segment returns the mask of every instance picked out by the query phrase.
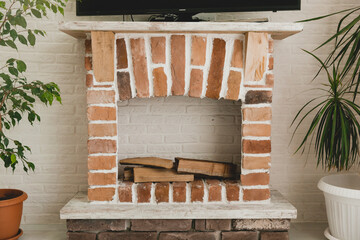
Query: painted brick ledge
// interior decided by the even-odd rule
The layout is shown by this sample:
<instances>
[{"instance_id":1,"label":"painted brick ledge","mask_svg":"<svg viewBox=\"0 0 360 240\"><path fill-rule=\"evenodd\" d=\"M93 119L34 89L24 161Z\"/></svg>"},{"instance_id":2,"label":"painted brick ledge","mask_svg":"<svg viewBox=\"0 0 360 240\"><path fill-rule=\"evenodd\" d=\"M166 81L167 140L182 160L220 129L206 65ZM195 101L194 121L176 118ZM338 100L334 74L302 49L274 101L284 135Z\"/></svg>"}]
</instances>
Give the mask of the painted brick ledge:
<instances>
[{"instance_id":1,"label":"painted brick ledge","mask_svg":"<svg viewBox=\"0 0 360 240\"><path fill-rule=\"evenodd\" d=\"M201 203L197 204L175 203L163 203L151 205L145 203L137 204L115 203L104 203L88 202L86 193L80 192L60 210L60 218L63 219L175 219L262 219L295 219L297 216L297 209L291 204L276 190L271 191L272 198L269 204L251 204L247 203L225 204L211 204Z\"/></svg>"}]
</instances>

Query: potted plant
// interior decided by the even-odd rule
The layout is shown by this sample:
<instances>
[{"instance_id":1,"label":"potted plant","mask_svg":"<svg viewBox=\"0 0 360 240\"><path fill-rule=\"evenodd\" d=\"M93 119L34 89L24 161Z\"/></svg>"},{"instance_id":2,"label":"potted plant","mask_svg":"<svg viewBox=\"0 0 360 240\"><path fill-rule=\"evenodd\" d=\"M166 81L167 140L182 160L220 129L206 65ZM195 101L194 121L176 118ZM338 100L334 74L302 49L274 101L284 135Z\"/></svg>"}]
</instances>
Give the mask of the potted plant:
<instances>
[{"instance_id":1,"label":"potted plant","mask_svg":"<svg viewBox=\"0 0 360 240\"><path fill-rule=\"evenodd\" d=\"M32 125L36 121L40 121L40 116L35 112L34 103L38 100L47 105L51 105L55 101L61 102L60 91L58 86L54 82L46 83L39 81L28 81L25 74L27 66L25 62L16 58L19 44L30 46L35 46L36 35L45 36L46 32L36 29L30 29L27 25L27 19L33 17L40 19L47 16L48 11L64 14L64 8L67 0L0 0L0 49L9 48L13 49L13 58L6 59L0 57L0 95L0 156L5 168L10 168L14 171L19 164L24 171L35 170L35 165L27 159L26 154L31 151L30 147L23 144L23 143L8 136L11 129L25 119ZM0 189L0 239L17 239L23 233L19 229L22 213L23 201L27 199L27 194L21 190L11 189Z\"/></svg>"},{"instance_id":2,"label":"potted plant","mask_svg":"<svg viewBox=\"0 0 360 240\"><path fill-rule=\"evenodd\" d=\"M305 104L299 111L295 117L292 125L296 123L295 134L300 125L304 124L304 120L311 117L311 122L296 152L303 151L308 148L314 148L317 158L317 166L321 165L323 169L330 170L335 169L340 172L348 170L352 167L359 167L359 147L360 125L359 121L360 109L358 96L360 80L360 6L328 15L306 20L301 22L317 20L337 14L346 13L339 22L336 33L318 47L317 49L334 42L334 47L325 60L323 61L313 53L305 50L319 62L321 66L315 77L319 76L320 71L326 71L327 82L321 89L325 94L316 97ZM360 240L359 224L360 220L360 175L355 173L327 175L319 181L318 186L324 193L329 227L325 232L325 236L330 239L353 240Z\"/></svg>"}]
</instances>

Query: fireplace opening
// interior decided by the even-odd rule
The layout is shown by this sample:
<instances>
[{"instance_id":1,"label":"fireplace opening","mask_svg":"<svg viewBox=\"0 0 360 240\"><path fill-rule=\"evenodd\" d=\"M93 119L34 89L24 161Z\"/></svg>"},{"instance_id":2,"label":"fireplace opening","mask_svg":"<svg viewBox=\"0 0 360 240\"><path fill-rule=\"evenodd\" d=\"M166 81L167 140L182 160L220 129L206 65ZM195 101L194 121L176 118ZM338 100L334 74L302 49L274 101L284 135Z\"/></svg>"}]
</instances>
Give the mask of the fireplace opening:
<instances>
[{"instance_id":1,"label":"fireplace opening","mask_svg":"<svg viewBox=\"0 0 360 240\"><path fill-rule=\"evenodd\" d=\"M137 98L118 102L118 158L120 162L118 166L118 180L120 186L131 185L135 182L142 187L145 192L155 188L154 200L148 194L148 201L161 202L202 202L204 198L203 193L196 193L200 196L193 196L195 191L186 198L186 189L195 186L205 193L204 187L214 186L214 190L207 189L208 200L218 202L222 200L222 186L226 186L225 181L236 185L239 180L241 167L241 101L205 99L177 96L170 96L168 97L146 98ZM163 165L156 165L158 158L163 159L173 160L175 164L170 167ZM185 159L194 159L199 161L199 170L190 164L184 163ZM135 162L125 160L134 158L141 161L135 165L130 164ZM147 201L144 195L142 200L139 196L137 199L130 199L138 202ZM175 191L182 186L184 193ZM186 186L187 182L192 182L191 186ZM173 190L172 197L168 192ZM138 195L143 193L137 191Z\"/></svg>"}]
</instances>

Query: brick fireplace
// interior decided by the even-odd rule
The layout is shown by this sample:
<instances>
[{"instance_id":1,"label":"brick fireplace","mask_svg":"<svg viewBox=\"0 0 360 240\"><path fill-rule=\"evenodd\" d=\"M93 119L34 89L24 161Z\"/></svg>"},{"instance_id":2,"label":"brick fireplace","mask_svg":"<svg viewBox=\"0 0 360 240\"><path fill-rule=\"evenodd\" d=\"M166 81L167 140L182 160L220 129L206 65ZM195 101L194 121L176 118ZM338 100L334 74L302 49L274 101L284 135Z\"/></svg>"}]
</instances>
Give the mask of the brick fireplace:
<instances>
[{"instance_id":1,"label":"brick fireplace","mask_svg":"<svg viewBox=\"0 0 360 240\"><path fill-rule=\"evenodd\" d=\"M303 27L297 24L213 23L161 23L74 22L62 24L61 30L77 38L85 38L85 59L87 95L88 137L88 188L87 199L92 203L88 209L97 213L93 216L86 213L78 200L87 202L82 195L62 209L62 218L79 220L68 220L69 237L77 235L71 233L80 231L85 219L93 219L100 214L100 219L107 219L107 224L117 224L108 219L155 219L143 213L151 210L160 219L219 219L216 224L209 220L204 221L204 229L197 227L201 220L195 220L195 229L190 221L186 231L206 231L210 230L233 231L244 230L248 231L265 230L287 231L289 219L294 218L294 209L275 192L276 198L271 197L269 184L271 160L271 106L274 82L273 65L273 39L282 39L300 31ZM146 101L160 101L160 106L150 106L150 112L157 108L164 109L158 112L157 116L170 112L169 121L181 118L176 111L190 119L185 127L174 124L175 128L184 129L197 122L196 117L204 108L221 109L215 115L220 116L217 121L228 121L234 131L214 130L213 119L203 129L222 133L217 141L207 139L214 144L202 155L212 160L230 162L238 166L238 179L224 180L199 178L190 182L164 182L136 183L122 180L122 172L119 159L130 156L179 157L191 157L198 154L198 150L166 152L166 138L182 139L182 132L159 127L139 127L136 137L127 135L134 127L129 119L137 119L132 113L131 104L145 106L143 116L147 114ZM187 149L203 139L195 134L180 141L172 141L173 149ZM112 216L107 215L110 206L124 206L132 214L140 210L142 217L123 214ZM174 96L190 99L190 103L198 104L196 109L192 106L177 107L170 103ZM140 147L132 152L128 152L130 140L147 146L157 141L165 152L158 148ZM158 138L145 137L150 128L153 132L162 131L166 136ZM217 234L201 238L180 238L162 237L160 232L160 239L220 239ZM211 205L217 206L215 215L199 213L199 206L206 212ZM246 227L236 229L236 219L256 219L245 223ZM269 209L277 209L276 200L285 208L268 214ZM159 126L163 123L158 119L145 116ZM156 239L157 234L151 234L141 239ZM121 222L120 232L130 228ZM132 222L130 230L135 231L136 222ZM235 113L228 114L224 109L232 109ZM182 215L181 211L190 211L188 215ZM262 210L265 217L256 216ZM182 231L173 226L170 231ZM157 224L146 222L155 229ZM214 107L215 102L220 102L219 108ZM241 211L255 211L244 215ZM168 206L172 213L166 213ZM224 150L217 150L221 145ZM226 237L221 239L236 239Z\"/></svg>"}]
</instances>

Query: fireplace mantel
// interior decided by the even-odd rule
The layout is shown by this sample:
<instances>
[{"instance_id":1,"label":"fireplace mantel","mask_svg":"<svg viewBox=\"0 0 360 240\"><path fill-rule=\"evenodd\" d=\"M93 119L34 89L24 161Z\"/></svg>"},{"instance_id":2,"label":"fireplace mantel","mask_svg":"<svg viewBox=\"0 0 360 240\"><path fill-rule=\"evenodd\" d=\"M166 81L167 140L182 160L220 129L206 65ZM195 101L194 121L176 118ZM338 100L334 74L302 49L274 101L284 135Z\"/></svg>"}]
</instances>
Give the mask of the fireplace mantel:
<instances>
[{"instance_id":1,"label":"fireplace mantel","mask_svg":"<svg viewBox=\"0 0 360 240\"><path fill-rule=\"evenodd\" d=\"M218 34L223 33L231 33L236 34L250 32L259 32L271 34L271 37L276 40L281 40L300 32L304 29L302 23L272 22L261 23L243 22L129 22L107 21L74 21L72 22L61 22L59 26L60 30L76 38L86 38L86 34L92 31L111 31L117 33L174 33L178 32L187 33L214 33Z\"/></svg>"}]
</instances>

